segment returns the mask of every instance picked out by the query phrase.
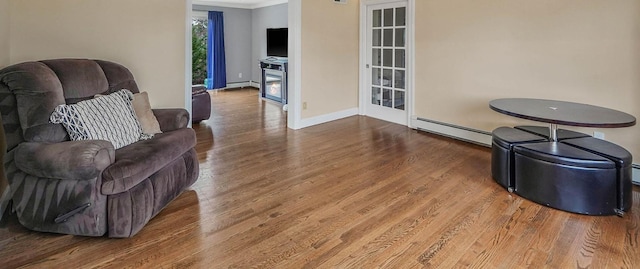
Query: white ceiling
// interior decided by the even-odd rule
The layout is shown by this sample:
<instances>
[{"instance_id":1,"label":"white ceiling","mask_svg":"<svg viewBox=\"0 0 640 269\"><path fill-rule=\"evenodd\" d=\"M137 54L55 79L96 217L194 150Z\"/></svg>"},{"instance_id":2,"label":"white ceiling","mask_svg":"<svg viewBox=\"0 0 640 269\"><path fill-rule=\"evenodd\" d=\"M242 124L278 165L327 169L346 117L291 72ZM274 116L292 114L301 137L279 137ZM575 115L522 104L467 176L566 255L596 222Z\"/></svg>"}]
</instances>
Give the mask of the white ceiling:
<instances>
[{"instance_id":1,"label":"white ceiling","mask_svg":"<svg viewBox=\"0 0 640 269\"><path fill-rule=\"evenodd\" d=\"M214 6L227 7L240 8L251 9L286 3L289 1L287 0L193 0L191 4L198 5L203 5Z\"/></svg>"}]
</instances>

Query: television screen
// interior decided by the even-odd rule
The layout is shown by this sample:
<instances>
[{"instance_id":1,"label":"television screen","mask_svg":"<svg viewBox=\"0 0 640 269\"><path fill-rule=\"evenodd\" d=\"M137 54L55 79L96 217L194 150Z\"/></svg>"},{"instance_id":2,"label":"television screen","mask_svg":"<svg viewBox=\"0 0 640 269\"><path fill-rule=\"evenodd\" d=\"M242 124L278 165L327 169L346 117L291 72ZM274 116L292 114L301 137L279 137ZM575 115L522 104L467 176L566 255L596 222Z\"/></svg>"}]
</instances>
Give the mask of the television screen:
<instances>
[{"instance_id":1,"label":"television screen","mask_svg":"<svg viewBox=\"0 0 640 269\"><path fill-rule=\"evenodd\" d=\"M274 57L288 57L288 28L271 28L267 30L267 56Z\"/></svg>"}]
</instances>

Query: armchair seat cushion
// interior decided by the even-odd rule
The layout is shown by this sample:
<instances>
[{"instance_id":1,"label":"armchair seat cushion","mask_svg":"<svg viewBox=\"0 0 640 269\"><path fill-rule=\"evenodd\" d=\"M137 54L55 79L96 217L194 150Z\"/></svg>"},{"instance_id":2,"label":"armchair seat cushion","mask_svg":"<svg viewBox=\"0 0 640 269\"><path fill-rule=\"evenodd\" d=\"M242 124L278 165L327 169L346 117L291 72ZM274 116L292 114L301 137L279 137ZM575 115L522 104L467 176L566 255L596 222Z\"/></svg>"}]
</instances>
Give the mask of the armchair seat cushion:
<instances>
[{"instance_id":1,"label":"armchair seat cushion","mask_svg":"<svg viewBox=\"0 0 640 269\"><path fill-rule=\"evenodd\" d=\"M106 195L121 193L128 190L138 184L182 155L191 149L195 147L195 133L193 129L184 128L169 132L157 134L152 138L148 140L144 140L119 149L115 151L115 162L104 170L102 173L103 182L101 188L101 192Z\"/></svg>"}]
</instances>

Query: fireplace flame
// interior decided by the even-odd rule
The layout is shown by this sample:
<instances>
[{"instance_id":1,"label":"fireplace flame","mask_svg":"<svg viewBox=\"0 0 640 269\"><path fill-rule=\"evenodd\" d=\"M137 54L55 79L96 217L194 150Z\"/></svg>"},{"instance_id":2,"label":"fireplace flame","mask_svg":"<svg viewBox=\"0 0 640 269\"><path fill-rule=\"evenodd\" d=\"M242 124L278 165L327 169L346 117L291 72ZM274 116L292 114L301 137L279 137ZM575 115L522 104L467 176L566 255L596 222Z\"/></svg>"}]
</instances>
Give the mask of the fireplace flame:
<instances>
[{"instance_id":1,"label":"fireplace flame","mask_svg":"<svg viewBox=\"0 0 640 269\"><path fill-rule=\"evenodd\" d=\"M280 83L272 83L270 86L269 90L269 94L272 95L279 95L280 91L281 85Z\"/></svg>"}]
</instances>

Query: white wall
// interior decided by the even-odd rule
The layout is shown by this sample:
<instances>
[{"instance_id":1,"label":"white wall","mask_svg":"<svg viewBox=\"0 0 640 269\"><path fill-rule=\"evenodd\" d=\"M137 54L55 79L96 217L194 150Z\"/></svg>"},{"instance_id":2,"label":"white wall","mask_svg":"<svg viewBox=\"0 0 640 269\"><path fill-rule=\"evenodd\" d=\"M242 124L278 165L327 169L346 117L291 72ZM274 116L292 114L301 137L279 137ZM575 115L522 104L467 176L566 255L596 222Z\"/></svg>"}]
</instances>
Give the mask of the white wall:
<instances>
[{"instance_id":1,"label":"white wall","mask_svg":"<svg viewBox=\"0 0 640 269\"><path fill-rule=\"evenodd\" d=\"M10 49L9 45L10 27L9 0L0 0L0 69L8 65L10 61L9 59Z\"/></svg>"},{"instance_id":2,"label":"white wall","mask_svg":"<svg viewBox=\"0 0 640 269\"><path fill-rule=\"evenodd\" d=\"M331 1L302 1L302 27L301 84L301 103L307 103L307 108L301 111L301 119L316 117L346 110L358 108L359 63L359 1L350 1L346 4L338 4Z\"/></svg>"},{"instance_id":3,"label":"white wall","mask_svg":"<svg viewBox=\"0 0 640 269\"><path fill-rule=\"evenodd\" d=\"M141 90L148 92L153 107L186 107L185 101L187 60L185 54L187 44L184 40L187 36L186 17L188 10L186 1L162 0L121 0L99 1L68 0L45 1L35 0L10 1L10 63L53 58L97 58L121 63L132 71Z\"/></svg>"},{"instance_id":4,"label":"white wall","mask_svg":"<svg viewBox=\"0 0 640 269\"><path fill-rule=\"evenodd\" d=\"M516 1L486 0L416 1L416 96L416 115L420 117L485 131L490 131L497 126L523 124L544 124L520 120L494 112L488 106L489 101L496 98L521 97L564 100L597 105L617 109L640 118L640 0L601 1L597 0L566 0ZM571 128L592 134L594 130L604 132L607 139L624 146L636 156L640 156L640 124L634 127L613 129Z\"/></svg>"},{"instance_id":5,"label":"white wall","mask_svg":"<svg viewBox=\"0 0 640 269\"><path fill-rule=\"evenodd\" d=\"M613 108L640 118L640 0L601 1L597 0L533 1L415 0L415 75L415 116L484 131L492 131L496 126L523 124L543 124L521 120L494 112L487 105L494 98L521 97L567 100ZM331 114L357 106L358 16L356 9L359 1L351 1L346 5L336 5L327 1L302 1L302 49L301 100L308 103L308 109L302 111L302 118ZM561 127L590 133L597 131L605 133L606 139L623 146L636 156L640 156L640 124L629 128L602 129Z\"/></svg>"},{"instance_id":6,"label":"white wall","mask_svg":"<svg viewBox=\"0 0 640 269\"><path fill-rule=\"evenodd\" d=\"M251 10L238 8L217 7L200 5L194 5L192 9L203 13L207 11L218 11L223 12L225 37L225 57L226 63L227 83L246 82L252 80L252 68L255 63L252 59L251 53L252 47L252 33L251 29L252 25ZM243 77L238 77L241 72Z\"/></svg>"},{"instance_id":7,"label":"white wall","mask_svg":"<svg viewBox=\"0 0 640 269\"><path fill-rule=\"evenodd\" d=\"M277 5L254 9L251 10L252 14L252 46L251 55L252 81L259 82L261 81L261 70L258 61L267 57L266 50L266 28L288 28L288 4L281 4Z\"/></svg>"}]
</instances>

